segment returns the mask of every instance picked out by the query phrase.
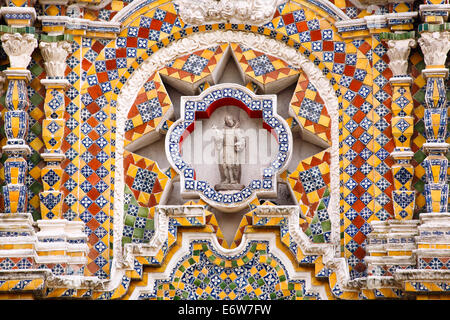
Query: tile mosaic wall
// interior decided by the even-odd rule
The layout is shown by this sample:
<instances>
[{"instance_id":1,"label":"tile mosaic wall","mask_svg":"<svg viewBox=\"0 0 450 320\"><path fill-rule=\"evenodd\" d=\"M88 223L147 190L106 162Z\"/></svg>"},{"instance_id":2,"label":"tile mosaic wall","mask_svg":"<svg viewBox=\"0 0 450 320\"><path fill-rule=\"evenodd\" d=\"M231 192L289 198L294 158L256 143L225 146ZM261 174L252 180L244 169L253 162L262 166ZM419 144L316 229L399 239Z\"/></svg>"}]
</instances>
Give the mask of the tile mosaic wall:
<instances>
[{"instance_id":1,"label":"tile mosaic wall","mask_svg":"<svg viewBox=\"0 0 450 320\"><path fill-rule=\"evenodd\" d=\"M368 234L372 232L371 222L393 219L392 191L393 185L391 152L394 148L391 123L391 88L388 80L393 75L388 65L387 47L377 34L355 40L342 38L324 7L317 1L304 2L293 0L279 5L271 21L260 27L244 24L216 23L204 26L188 26L179 18L176 6L171 1L149 1L121 21L125 26L114 40L74 36L65 74L71 86L65 93L66 123L62 150L66 156L61 190L64 196L63 217L68 220L84 222L89 248L85 275L107 279L110 275L113 252L113 220L115 181L115 146L117 97L130 76L155 52L182 38L196 33L214 30L238 30L265 35L295 48L319 68L332 85L339 103L340 214L341 254L348 264L350 280L367 276L365 257ZM289 106L296 117L291 121L331 145L331 118L319 93L302 71L273 56L236 43L231 43L199 50L179 57L151 76L140 90L127 118L125 132L125 146L156 130L164 135L172 123L163 117L171 110L172 102L162 82L169 78L192 90L204 89L214 82L216 68L229 49L247 81L253 86L269 90L271 84L291 78L298 82ZM226 260L206 241L191 243L190 252L179 261L170 280L158 280L154 292L142 294L141 299L256 298L317 299L317 294L306 291L304 282L288 280L282 265L263 242L248 243L244 255ZM47 297L66 294L73 297L88 296L103 299L128 296L127 290L138 287L150 273L145 265L161 266L162 260L180 247L177 238L185 227L214 233L223 247L234 249L241 245L244 234L275 226L285 252L294 255L301 264L315 264L314 279L326 279L334 296L341 297L346 294L337 282L335 272L325 267L321 256L304 254L287 231L284 220L260 221L254 213L260 201L256 199L250 205L231 244L226 244L213 213L207 211L205 221L192 219L188 221L171 220L168 239L157 256L136 258L136 268L124 275L119 290L98 293L48 290ZM162 172L155 162L131 152L124 152L125 183L122 245L149 243L155 232L155 211L166 185L176 174L172 169ZM330 243L331 223L328 207L330 199L330 152L324 151L300 162L295 171L283 173L282 179L290 185L300 210L300 228L313 244ZM39 171L44 165L39 155L43 152L42 126L45 89L39 81L46 77L40 52L35 51L29 68L32 74L27 93L31 102L28 141L33 152L28 159L27 185L29 210L36 221L40 218L38 193L43 189ZM415 190L419 192L416 198L417 213L425 209L423 154L422 148L424 141L423 106L425 81L421 73L425 66L420 50L416 49L410 55L415 122L412 142ZM114 1L99 10L84 9L84 19L108 22L133 1ZM366 10L357 8L350 0L329 1L350 18L356 19L372 14ZM445 269L449 261L429 258L421 261L423 269ZM27 260L5 259L0 262L1 269L26 268ZM388 13L389 7L379 6L375 14ZM14 284L26 288L27 281ZM4 181L4 171L2 167L0 177ZM4 133L0 145L5 145ZM424 291L431 286L424 283Z\"/></svg>"}]
</instances>

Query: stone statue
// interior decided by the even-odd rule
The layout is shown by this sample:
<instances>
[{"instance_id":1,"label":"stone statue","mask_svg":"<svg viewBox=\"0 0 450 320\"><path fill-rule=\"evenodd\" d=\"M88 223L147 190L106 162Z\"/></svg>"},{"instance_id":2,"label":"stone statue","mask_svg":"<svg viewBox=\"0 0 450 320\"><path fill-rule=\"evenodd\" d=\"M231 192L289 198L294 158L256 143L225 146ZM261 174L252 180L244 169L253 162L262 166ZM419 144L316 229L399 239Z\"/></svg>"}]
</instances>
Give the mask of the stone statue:
<instances>
[{"instance_id":1,"label":"stone statue","mask_svg":"<svg viewBox=\"0 0 450 320\"><path fill-rule=\"evenodd\" d=\"M221 183L216 185L215 186L216 191L225 190L241 190L245 185L240 184L241 172L241 165L239 159L239 154L245 147L245 140L239 127L239 121L230 115L226 115L224 119L225 127L221 130L214 125L211 128L217 132L214 137L216 150L219 152L219 168L221 179Z\"/></svg>"}]
</instances>

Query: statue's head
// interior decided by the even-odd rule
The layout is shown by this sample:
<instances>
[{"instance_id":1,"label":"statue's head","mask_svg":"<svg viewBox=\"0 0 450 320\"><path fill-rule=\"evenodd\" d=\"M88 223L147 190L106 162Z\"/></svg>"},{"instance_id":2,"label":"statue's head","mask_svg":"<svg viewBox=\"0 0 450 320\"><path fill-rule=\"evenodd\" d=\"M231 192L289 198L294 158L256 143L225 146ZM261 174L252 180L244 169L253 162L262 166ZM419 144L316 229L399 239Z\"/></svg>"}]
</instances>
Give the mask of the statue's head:
<instances>
[{"instance_id":1,"label":"statue's head","mask_svg":"<svg viewBox=\"0 0 450 320\"><path fill-rule=\"evenodd\" d=\"M226 115L224 119L224 122L227 127L234 127L236 125L236 121L233 116L229 115Z\"/></svg>"}]
</instances>

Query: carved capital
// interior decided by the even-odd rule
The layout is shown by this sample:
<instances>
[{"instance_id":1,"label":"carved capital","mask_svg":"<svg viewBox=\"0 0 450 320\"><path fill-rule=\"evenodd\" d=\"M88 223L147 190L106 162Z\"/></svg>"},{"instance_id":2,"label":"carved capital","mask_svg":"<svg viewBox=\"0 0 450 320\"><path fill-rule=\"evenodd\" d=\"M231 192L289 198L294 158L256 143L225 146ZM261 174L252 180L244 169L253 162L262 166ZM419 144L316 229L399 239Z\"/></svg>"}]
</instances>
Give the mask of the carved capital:
<instances>
[{"instance_id":1,"label":"carved capital","mask_svg":"<svg viewBox=\"0 0 450 320\"><path fill-rule=\"evenodd\" d=\"M447 56L447 54L450 49L450 32L444 31L446 32L425 32L421 34L421 38L419 38L418 42L424 54L424 59L427 66L444 66Z\"/></svg>"},{"instance_id":2,"label":"carved capital","mask_svg":"<svg viewBox=\"0 0 450 320\"><path fill-rule=\"evenodd\" d=\"M12 34L6 33L1 36L2 45L5 51L9 58L11 68L26 69L31 60L31 55L34 50L37 46L37 40L33 34L22 34L16 33Z\"/></svg>"},{"instance_id":3,"label":"carved capital","mask_svg":"<svg viewBox=\"0 0 450 320\"><path fill-rule=\"evenodd\" d=\"M40 42L39 46L43 57L45 62L44 63L47 74L48 77L57 78L63 78L66 67L66 60L67 56L71 53L71 44L66 41L61 41L57 42Z\"/></svg>"},{"instance_id":4,"label":"carved capital","mask_svg":"<svg viewBox=\"0 0 450 320\"><path fill-rule=\"evenodd\" d=\"M408 60L410 52L410 49L416 47L416 41L413 39L405 39L403 40L389 40L388 43L389 50L388 48L387 54L390 60L389 65L393 73L393 76L399 76L406 75L408 66Z\"/></svg>"}]
</instances>

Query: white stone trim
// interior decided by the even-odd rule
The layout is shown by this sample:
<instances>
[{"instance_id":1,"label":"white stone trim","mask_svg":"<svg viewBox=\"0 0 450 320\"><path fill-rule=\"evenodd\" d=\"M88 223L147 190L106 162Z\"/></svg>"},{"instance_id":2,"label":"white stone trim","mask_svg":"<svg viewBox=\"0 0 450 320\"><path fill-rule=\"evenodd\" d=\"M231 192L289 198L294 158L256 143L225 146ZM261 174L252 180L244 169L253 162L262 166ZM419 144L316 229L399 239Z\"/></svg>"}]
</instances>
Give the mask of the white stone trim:
<instances>
[{"instance_id":1,"label":"white stone trim","mask_svg":"<svg viewBox=\"0 0 450 320\"><path fill-rule=\"evenodd\" d=\"M190 243L196 240L206 240L212 243L214 250L225 256L233 256L241 254L245 248L245 246L250 240L269 241L269 251L282 262L285 268L290 280L305 280L305 289L308 291L318 293L321 299L327 300L328 298L325 289L326 283L322 286L313 286L310 272L296 272L293 267L291 262L284 252L277 248L276 243L276 234L270 233L244 234L241 244L236 249L225 249L218 243L215 235L210 233L190 233L184 232L181 247L172 257L166 267L164 272L154 273L149 273L147 286L143 287L138 287L131 293L130 300L134 300L138 298L141 293L150 292L154 289L156 279L169 279L171 273L177 264L183 257L189 253Z\"/></svg>"},{"instance_id":2,"label":"white stone trim","mask_svg":"<svg viewBox=\"0 0 450 320\"><path fill-rule=\"evenodd\" d=\"M237 11L234 15L225 14L221 12L216 12L213 7L209 12L202 10L197 13L194 10L199 6L194 4L200 1L184 0L175 0L175 4L183 4L187 5L187 9L180 8L180 16L183 20L190 19L188 23L194 25L198 24L226 22L228 16L233 23L243 23L257 25L261 25L270 22L278 5L289 2L288 0L222 0L221 2L226 3L230 6L230 10ZM135 0L120 11L114 16L111 22L122 22L138 10L144 7L147 0ZM341 20L351 20L342 10L332 3L327 0L314 0L318 5L326 8ZM209 0L203 0L200 5L210 8L212 3L218 8L217 1ZM245 8L252 6L250 11ZM300 5L302 4L298 1L294 1ZM316 6L315 2L310 4ZM358 2L356 0L351 1Z\"/></svg>"},{"instance_id":3,"label":"white stone trim","mask_svg":"<svg viewBox=\"0 0 450 320\"><path fill-rule=\"evenodd\" d=\"M173 59L198 50L225 43L240 43L247 47L278 57L294 67L301 68L318 91L324 101L331 119L331 135L332 145L328 150L331 154L330 177L330 186L331 194L329 206L329 213L332 226L331 244L311 244L305 235L297 235L297 239L302 242L305 253L318 254L316 247L322 252L327 252L325 261L330 261L340 255L339 244L340 240L339 229L340 214L339 209L339 161L338 100L332 87L328 80L322 73L320 69L295 49L285 44L265 36L241 31L213 31L202 33L196 33L172 43L156 52L141 64L130 77L123 87L117 99L116 120L117 127L116 140L116 164L114 216L114 242L113 263L111 275L111 280L116 273L122 274L121 270L132 261L125 261L122 252L122 245L124 188L123 156L124 150L124 131L127 115L139 90L151 75ZM338 262L333 262L334 265L338 264L342 274L342 278L348 279L348 272L345 259L341 258Z\"/></svg>"}]
</instances>

